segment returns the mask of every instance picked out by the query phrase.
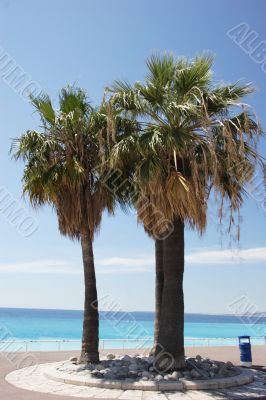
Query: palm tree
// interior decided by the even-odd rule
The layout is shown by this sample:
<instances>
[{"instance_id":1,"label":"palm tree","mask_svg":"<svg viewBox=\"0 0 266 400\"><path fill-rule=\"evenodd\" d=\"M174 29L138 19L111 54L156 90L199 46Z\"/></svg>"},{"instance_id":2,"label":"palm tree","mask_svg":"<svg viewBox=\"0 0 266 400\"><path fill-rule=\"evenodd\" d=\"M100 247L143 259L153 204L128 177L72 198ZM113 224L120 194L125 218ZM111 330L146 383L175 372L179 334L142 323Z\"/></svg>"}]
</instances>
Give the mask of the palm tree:
<instances>
[{"instance_id":1,"label":"palm tree","mask_svg":"<svg viewBox=\"0 0 266 400\"><path fill-rule=\"evenodd\" d=\"M59 111L55 110L48 95L32 99L32 103L39 114L42 122L41 131L28 131L13 143L12 149L15 159L22 159L25 163L23 179L24 192L28 195L33 206L51 205L55 209L58 219L60 233L81 242L84 269L85 295L82 346L80 361L96 363L99 361L99 322L97 292L93 248L93 241L95 233L99 228L104 209L113 214L115 199L107 181L112 179L112 174L108 174L104 161L113 141L112 137L118 137L131 128L130 123L112 114L107 104L103 103L99 109L92 107L88 100L85 91L70 87L62 90L59 99ZM102 179L108 175L108 179Z\"/></svg>"},{"instance_id":2,"label":"palm tree","mask_svg":"<svg viewBox=\"0 0 266 400\"><path fill-rule=\"evenodd\" d=\"M179 368L184 366L184 307L183 284L184 262L184 226L188 225L202 233L206 227L207 213L207 203L211 192L215 193L220 205L220 214L226 205L231 209L231 223L242 205L246 182L252 178L257 164L261 164L262 160L255 147L261 130L248 106L241 104L241 99L255 90L251 86L239 83L213 86L211 70L213 59L208 55L203 55L191 61L186 59L177 59L170 55L159 56L154 54L147 62L148 74L144 83L137 82L133 86L126 82L116 81L110 89L111 95L111 102L116 110L137 119L143 128L142 133L130 139L125 137L114 147L112 155L113 163L121 166L126 165L134 143L136 156L134 178L137 189L134 198L134 203L138 211L138 217L150 235L156 239L156 307L155 330L155 352L158 368L167 362L168 368ZM164 217L158 220L158 213Z\"/></svg>"}]
</instances>

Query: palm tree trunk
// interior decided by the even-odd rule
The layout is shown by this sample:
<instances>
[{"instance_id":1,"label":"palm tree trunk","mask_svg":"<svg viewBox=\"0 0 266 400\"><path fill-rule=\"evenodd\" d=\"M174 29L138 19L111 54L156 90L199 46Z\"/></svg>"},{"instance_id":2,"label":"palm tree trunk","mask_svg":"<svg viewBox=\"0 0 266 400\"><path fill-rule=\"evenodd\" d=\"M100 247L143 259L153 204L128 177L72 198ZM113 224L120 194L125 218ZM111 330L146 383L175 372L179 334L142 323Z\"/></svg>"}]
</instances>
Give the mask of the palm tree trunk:
<instances>
[{"instance_id":1,"label":"palm tree trunk","mask_svg":"<svg viewBox=\"0 0 266 400\"><path fill-rule=\"evenodd\" d=\"M175 219L173 226L174 228L172 232L163 242L163 255L164 277L158 336L158 342L155 353L156 357L155 363L157 368L162 369L181 368L185 365L184 344L184 307L183 284L184 262L184 222L180 219Z\"/></svg>"},{"instance_id":2,"label":"palm tree trunk","mask_svg":"<svg viewBox=\"0 0 266 400\"><path fill-rule=\"evenodd\" d=\"M81 233L81 240L84 270L85 292L84 317L83 324L82 349L80 362L88 362L95 363L99 362L99 324L98 303L95 271L94 264L94 258L92 241L89 232L86 230Z\"/></svg>"},{"instance_id":3,"label":"palm tree trunk","mask_svg":"<svg viewBox=\"0 0 266 400\"><path fill-rule=\"evenodd\" d=\"M154 334L154 349L156 349L157 344L158 344L159 332L159 325L161 313L162 296L164 283L163 260L163 240L156 239L155 242L155 257L156 267L155 276L156 274L155 283L155 311Z\"/></svg>"}]
</instances>

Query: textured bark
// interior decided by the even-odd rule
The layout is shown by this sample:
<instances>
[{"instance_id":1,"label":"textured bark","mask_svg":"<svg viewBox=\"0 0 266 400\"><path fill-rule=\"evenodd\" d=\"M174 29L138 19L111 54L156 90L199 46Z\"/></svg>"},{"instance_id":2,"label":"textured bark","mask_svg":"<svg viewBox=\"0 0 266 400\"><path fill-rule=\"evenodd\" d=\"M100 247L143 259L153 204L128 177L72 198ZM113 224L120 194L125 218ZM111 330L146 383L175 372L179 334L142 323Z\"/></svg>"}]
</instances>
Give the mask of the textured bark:
<instances>
[{"instance_id":1,"label":"textured bark","mask_svg":"<svg viewBox=\"0 0 266 400\"><path fill-rule=\"evenodd\" d=\"M184 222L177 218L174 222L174 227L173 232L163 241L163 255L164 277L159 325L158 340L155 352L156 358L155 366L159 369L181 368L185 365L184 344L184 305L183 284L184 262Z\"/></svg>"},{"instance_id":2,"label":"textured bark","mask_svg":"<svg viewBox=\"0 0 266 400\"><path fill-rule=\"evenodd\" d=\"M84 270L85 292L84 317L83 324L82 349L80 360L82 362L90 362L95 363L99 362L99 322L98 303L95 271L94 264L94 258L92 242L89 232L83 231L81 235L81 240Z\"/></svg>"},{"instance_id":3,"label":"textured bark","mask_svg":"<svg viewBox=\"0 0 266 400\"><path fill-rule=\"evenodd\" d=\"M156 275L155 282L155 311L154 334L154 349L155 349L158 343L159 333L159 325L161 313L162 295L164 282L163 261L163 240L160 240L156 239L155 244L155 256L156 266L155 277Z\"/></svg>"}]
</instances>

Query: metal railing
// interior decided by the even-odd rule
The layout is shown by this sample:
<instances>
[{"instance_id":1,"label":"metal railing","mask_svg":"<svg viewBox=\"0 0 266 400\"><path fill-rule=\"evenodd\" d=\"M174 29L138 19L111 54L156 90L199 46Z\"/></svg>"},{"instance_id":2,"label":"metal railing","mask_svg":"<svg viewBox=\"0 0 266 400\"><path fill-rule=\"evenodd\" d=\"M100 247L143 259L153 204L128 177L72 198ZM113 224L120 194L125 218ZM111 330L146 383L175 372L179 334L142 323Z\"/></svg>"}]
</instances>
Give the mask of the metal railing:
<instances>
[{"instance_id":1,"label":"metal railing","mask_svg":"<svg viewBox=\"0 0 266 400\"><path fill-rule=\"evenodd\" d=\"M81 344L81 340L76 340L66 339L64 340L6 340L0 341L0 352L25 351L25 352L32 351L55 350L59 351L68 350L76 350L80 348ZM100 339L99 343L99 347L101 350L114 349L135 349L137 350L151 348L153 344L153 338L147 338L145 339ZM185 338L185 347L208 346L233 346L238 345L238 338ZM251 343L254 345L266 345L266 336L261 336L257 337L251 337Z\"/></svg>"}]
</instances>

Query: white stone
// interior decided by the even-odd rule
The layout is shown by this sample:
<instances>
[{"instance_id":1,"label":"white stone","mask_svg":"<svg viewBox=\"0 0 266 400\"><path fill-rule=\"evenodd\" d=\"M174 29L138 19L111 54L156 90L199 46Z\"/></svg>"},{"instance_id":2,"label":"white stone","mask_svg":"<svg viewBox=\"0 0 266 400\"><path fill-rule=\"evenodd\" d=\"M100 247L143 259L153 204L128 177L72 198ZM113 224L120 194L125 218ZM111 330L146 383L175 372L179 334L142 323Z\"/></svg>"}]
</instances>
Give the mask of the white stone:
<instances>
[{"instance_id":1,"label":"white stone","mask_svg":"<svg viewBox=\"0 0 266 400\"><path fill-rule=\"evenodd\" d=\"M163 376L159 374L155 376L155 380L158 381L163 380Z\"/></svg>"},{"instance_id":2,"label":"white stone","mask_svg":"<svg viewBox=\"0 0 266 400\"><path fill-rule=\"evenodd\" d=\"M171 379L175 379L176 380L183 377L183 376L182 372L178 371L174 371L171 375Z\"/></svg>"}]
</instances>

